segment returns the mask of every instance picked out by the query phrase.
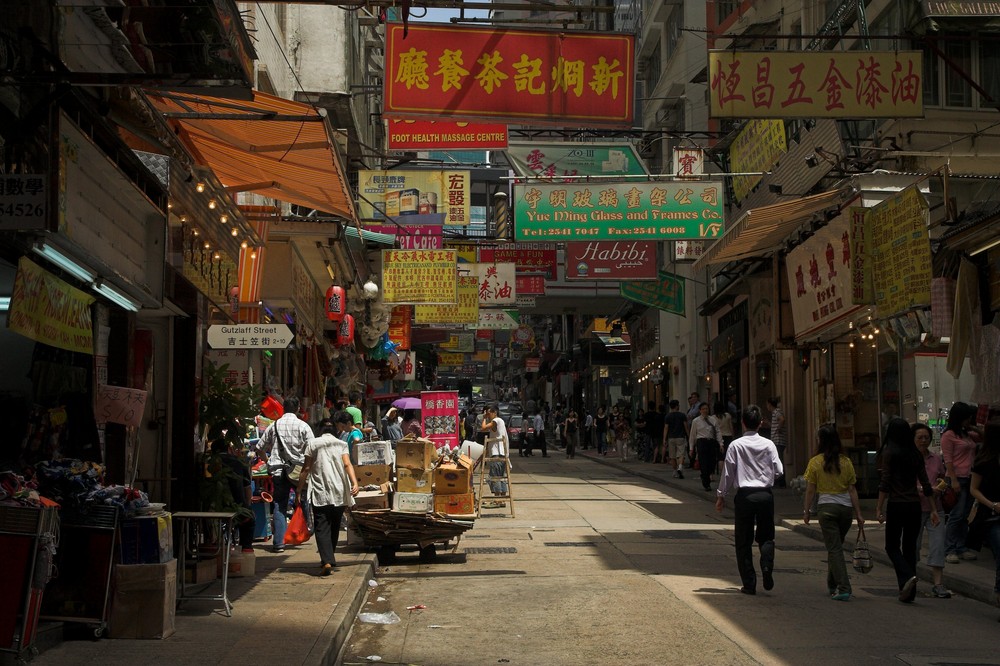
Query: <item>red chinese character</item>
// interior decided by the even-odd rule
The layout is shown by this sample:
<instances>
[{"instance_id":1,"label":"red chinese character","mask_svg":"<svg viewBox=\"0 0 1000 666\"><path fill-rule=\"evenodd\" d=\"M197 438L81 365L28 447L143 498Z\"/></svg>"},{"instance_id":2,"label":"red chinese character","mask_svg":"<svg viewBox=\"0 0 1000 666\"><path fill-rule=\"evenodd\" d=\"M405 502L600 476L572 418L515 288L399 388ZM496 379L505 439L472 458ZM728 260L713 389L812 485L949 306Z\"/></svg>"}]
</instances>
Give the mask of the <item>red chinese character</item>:
<instances>
[{"instance_id":1,"label":"red chinese character","mask_svg":"<svg viewBox=\"0 0 1000 666\"><path fill-rule=\"evenodd\" d=\"M820 90L825 90L827 94L827 99L826 110L830 110L836 108L844 108L842 101L842 88L851 89L852 87L836 66L836 60L831 57L829 66L826 75L819 89Z\"/></svg>"},{"instance_id":2,"label":"red chinese character","mask_svg":"<svg viewBox=\"0 0 1000 666\"><path fill-rule=\"evenodd\" d=\"M745 96L736 92L736 90L739 85L741 78L737 71L740 65L740 60L735 60L728 65L728 72L724 71L725 65L720 62L720 68L712 79L711 86L717 95L719 104L722 105L736 100L741 101L745 101Z\"/></svg>"},{"instance_id":3,"label":"red chinese character","mask_svg":"<svg viewBox=\"0 0 1000 666\"><path fill-rule=\"evenodd\" d=\"M913 73L913 61L907 62L908 70L905 75L901 75L902 69L902 65L897 59L892 76L892 89L891 93L894 104L899 104L900 101L907 101L913 103L917 102L920 86L920 76Z\"/></svg>"},{"instance_id":4,"label":"red chinese character","mask_svg":"<svg viewBox=\"0 0 1000 666\"><path fill-rule=\"evenodd\" d=\"M813 103L813 98L804 96L805 90L805 85L801 78L802 72L805 66L803 62L789 69L795 76L794 80L789 85L789 95L787 99L780 104L782 108L798 103Z\"/></svg>"},{"instance_id":5,"label":"red chinese character","mask_svg":"<svg viewBox=\"0 0 1000 666\"><path fill-rule=\"evenodd\" d=\"M873 56L869 56L867 65L862 57L859 61L859 66L856 72L856 79L857 83L855 95L858 103L863 103L874 109L881 102L882 94L889 91L880 80L880 64Z\"/></svg>"},{"instance_id":6,"label":"red chinese character","mask_svg":"<svg viewBox=\"0 0 1000 666\"><path fill-rule=\"evenodd\" d=\"M769 57L763 57L757 65L757 84L752 89L753 103L755 107L762 107L771 108L775 91L774 87L770 82L770 75L771 61Z\"/></svg>"}]
</instances>

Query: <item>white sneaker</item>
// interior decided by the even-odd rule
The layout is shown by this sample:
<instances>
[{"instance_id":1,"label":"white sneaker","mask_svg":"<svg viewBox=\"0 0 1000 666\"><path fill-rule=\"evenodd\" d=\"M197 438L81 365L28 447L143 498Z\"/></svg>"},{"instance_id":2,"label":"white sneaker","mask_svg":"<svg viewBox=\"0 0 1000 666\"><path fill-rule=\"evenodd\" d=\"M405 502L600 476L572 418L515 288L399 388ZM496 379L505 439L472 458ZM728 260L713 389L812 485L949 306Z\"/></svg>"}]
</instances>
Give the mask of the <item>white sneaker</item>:
<instances>
[{"instance_id":1,"label":"white sneaker","mask_svg":"<svg viewBox=\"0 0 1000 666\"><path fill-rule=\"evenodd\" d=\"M959 557L956 553L952 552L947 554L945 559L947 563L953 564L957 564L961 561Z\"/></svg>"}]
</instances>

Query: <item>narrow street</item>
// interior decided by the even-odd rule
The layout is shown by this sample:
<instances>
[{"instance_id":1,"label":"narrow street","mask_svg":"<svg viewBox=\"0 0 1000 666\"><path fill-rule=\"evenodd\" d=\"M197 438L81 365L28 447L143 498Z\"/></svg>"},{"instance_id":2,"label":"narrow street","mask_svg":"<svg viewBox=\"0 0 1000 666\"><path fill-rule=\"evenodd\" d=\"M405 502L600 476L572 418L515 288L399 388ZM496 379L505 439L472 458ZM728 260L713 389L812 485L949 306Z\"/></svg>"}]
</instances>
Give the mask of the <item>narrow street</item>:
<instances>
[{"instance_id":1,"label":"narrow street","mask_svg":"<svg viewBox=\"0 0 1000 666\"><path fill-rule=\"evenodd\" d=\"M490 509L463 538L455 554L441 553L433 564L419 563L416 554L401 553L395 563L381 567L361 613L395 612L403 621L385 626L355 621L341 660L344 665L371 663L374 655L384 664L660 664L664 663L719 664L996 663L997 608L958 595L946 600L928 598L929 585L922 582L916 604L900 604L891 567L878 562L870 575L851 574L855 597L848 604L830 601L825 590L826 554L821 542L779 526L774 591L741 595L733 549L731 509L717 515L713 506L714 493L705 493L692 475L669 486L635 476L618 465L581 456L571 461L558 451L546 458L512 459L516 518ZM871 540L874 549L881 549L881 531ZM423 604L427 609L408 611L406 607ZM801 507L799 498L785 507Z\"/></svg>"}]
</instances>

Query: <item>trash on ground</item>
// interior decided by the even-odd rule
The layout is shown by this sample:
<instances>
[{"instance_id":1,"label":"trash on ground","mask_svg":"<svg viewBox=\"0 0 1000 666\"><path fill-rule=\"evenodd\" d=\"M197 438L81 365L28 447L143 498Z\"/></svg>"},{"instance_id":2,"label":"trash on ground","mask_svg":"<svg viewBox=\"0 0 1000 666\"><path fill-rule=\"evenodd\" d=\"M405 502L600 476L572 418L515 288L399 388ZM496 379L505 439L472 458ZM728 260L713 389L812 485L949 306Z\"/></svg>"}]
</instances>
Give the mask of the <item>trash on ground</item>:
<instances>
[{"instance_id":1,"label":"trash on ground","mask_svg":"<svg viewBox=\"0 0 1000 666\"><path fill-rule=\"evenodd\" d=\"M401 622L401 618L392 611L384 613L359 613L358 618L361 622L387 625Z\"/></svg>"},{"instance_id":2,"label":"trash on ground","mask_svg":"<svg viewBox=\"0 0 1000 666\"><path fill-rule=\"evenodd\" d=\"M377 662L382 660L382 657L378 655L370 655L366 657L367 661L373 662Z\"/></svg>"},{"instance_id":3,"label":"trash on ground","mask_svg":"<svg viewBox=\"0 0 1000 666\"><path fill-rule=\"evenodd\" d=\"M420 610L428 608L427 607L427 606L422 604L419 604L415 605L406 607L406 609L411 611L416 610Z\"/></svg>"},{"instance_id":4,"label":"trash on ground","mask_svg":"<svg viewBox=\"0 0 1000 666\"><path fill-rule=\"evenodd\" d=\"M368 584L370 588L374 588L378 586L378 582L373 579L368 580Z\"/></svg>"},{"instance_id":5,"label":"trash on ground","mask_svg":"<svg viewBox=\"0 0 1000 666\"><path fill-rule=\"evenodd\" d=\"M387 600L385 599L387 598L380 596L375 600L378 602L383 602Z\"/></svg>"}]
</instances>

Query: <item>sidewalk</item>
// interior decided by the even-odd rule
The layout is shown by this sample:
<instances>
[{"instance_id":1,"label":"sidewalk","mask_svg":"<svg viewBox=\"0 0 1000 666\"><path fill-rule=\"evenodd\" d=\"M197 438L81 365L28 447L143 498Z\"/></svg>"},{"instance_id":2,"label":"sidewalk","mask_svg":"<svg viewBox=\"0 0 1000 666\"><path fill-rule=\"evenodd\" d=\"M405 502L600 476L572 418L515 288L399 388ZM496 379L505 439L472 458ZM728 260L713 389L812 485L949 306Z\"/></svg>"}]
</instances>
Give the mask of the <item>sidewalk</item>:
<instances>
[{"instance_id":1,"label":"sidewalk","mask_svg":"<svg viewBox=\"0 0 1000 666\"><path fill-rule=\"evenodd\" d=\"M714 502L718 480L712 483L713 493L706 492L701 488L700 471L684 469L684 479L674 479L671 465L639 462L630 451L630 459L623 464L616 455L598 456L595 449L577 450L577 455L590 458L597 462L631 472L639 477L688 492L705 501ZM992 605L997 604L994 590L995 568L993 553L985 547L976 561L963 561L959 564L947 564L944 569L943 582L952 592ZM792 489L774 489L776 516L781 526L822 542L822 535L817 522L813 519L808 526L802 522L804 495ZM872 554L878 566L892 567L884 549L884 527L874 519L876 499L862 499L861 503L865 519L865 530ZM926 539L921 552L922 561L918 563L918 576L923 581L932 582L931 571L925 563L927 551ZM852 529L845 543L845 551L853 551L856 529ZM550 456L558 459L566 455L554 446ZM731 495L727 505L731 507L732 499Z\"/></svg>"},{"instance_id":2,"label":"sidewalk","mask_svg":"<svg viewBox=\"0 0 1000 666\"><path fill-rule=\"evenodd\" d=\"M186 601L176 615L176 634L164 640L86 640L87 635L73 636L85 640L63 640L59 623L51 623L48 639L41 636L46 624L40 626L39 647L41 654L33 660L33 664L134 666L143 663L176 664L244 664L248 662L298 664L305 666L333 663L369 590L368 581L374 578L375 554L353 546L343 548L345 533L341 532L337 554L338 568L331 577L319 577L319 559L313 539L299 547L288 547L284 553L271 553L269 544L256 547L256 574L252 577L230 578L228 590L233 606L232 617L226 617L219 601ZM14 663L12 655L0 653L0 664ZM219 590L217 581L206 593Z\"/></svg>"}]
</instances>

